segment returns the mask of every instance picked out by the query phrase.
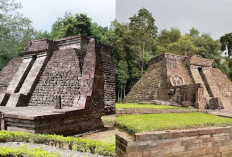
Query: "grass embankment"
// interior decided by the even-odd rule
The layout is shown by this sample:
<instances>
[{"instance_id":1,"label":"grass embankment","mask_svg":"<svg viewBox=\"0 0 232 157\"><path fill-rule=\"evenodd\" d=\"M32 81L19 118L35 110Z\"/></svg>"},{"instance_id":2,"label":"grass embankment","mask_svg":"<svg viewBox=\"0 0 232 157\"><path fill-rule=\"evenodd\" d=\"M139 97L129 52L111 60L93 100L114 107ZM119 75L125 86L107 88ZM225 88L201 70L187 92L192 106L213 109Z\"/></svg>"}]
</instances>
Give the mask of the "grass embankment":
<instances>
[{"instance_id":1,"label":"grass embankment","mask_svg":"<svg viewBox=\"0 0 232 157\"><path fill-rule=\"evenodd\" d=\"M220 116L206 114L202 113L166 113L164 114L148 114L132 115L128 115L117 117L116 118L115 126L119 128L124 130L133 135L136 133L161 130L179 129L194 128L200 127L217 126L232 125L232 119L230 118L218 117Z\"/></svg>"},{"instance_id":2,"label":"grass embankment","mask_svg":"<svg viewBox=\"0 0 232 157\"><path fill-rule=\"evenodd\" d=\"M138 108L143 108L158 109L185 109L187 108L179 107L165 105L161 105L149 104L143 104L127 103L125 104L119 103L116 104L116 109L123 109Z\"/></svg>"},{"instance_id":3,"label":"grass embankment","mask_svg":"<svg viewBox=\"0 0 232 157\"><path fill-rule=\"evenodd\" d=\"M16 132L0 131L0 142L30 142L40 144L45 144L49 145L58 146L68 145L69 149L75 150L77 151L90 153L103 155L107 156L111 156L115 155L115 144L109 143L105 143L98 140L89 140L81 138L77 138L69 136L70 137L65 137L58 135L35 134L23 132Z\"/></svg>"}]
</instances>

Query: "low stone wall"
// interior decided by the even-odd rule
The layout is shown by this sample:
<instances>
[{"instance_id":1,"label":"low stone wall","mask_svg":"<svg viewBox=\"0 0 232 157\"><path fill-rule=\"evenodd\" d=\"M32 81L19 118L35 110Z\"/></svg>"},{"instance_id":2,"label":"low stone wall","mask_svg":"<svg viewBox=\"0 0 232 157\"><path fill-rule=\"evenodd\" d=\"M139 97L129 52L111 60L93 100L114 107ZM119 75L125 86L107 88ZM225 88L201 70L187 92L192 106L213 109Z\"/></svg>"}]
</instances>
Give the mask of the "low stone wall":
<instances>
[{"instance_id":1,"label":"low stone wall","mask_svg":"<svg viewBox=\"0 0 232 157\"><path fill-rule=\"evenodd\" d=\"M227 127L217 127L203 128L183 130L160 131L144 133L139 133L135 135L135 140L127 139L116 134L116 155L122 157L148 157L152 156L161 157L197 157L201 156L206 157L232 157L232 126Z\"/></svg>"},{"instance_id":2,"label":"low stone wall","mask_svg":"<svg viewBox=\"0 0 232 157\"><path fill-rule=\"evenodd\" d=\"M37 116L29 115L4 114L4 120L1 126L1 130L14 131L22 131L32 133L50 134L65 135L65 136L70 135L80 134L86 132L97 130L104 128L103 124L101 119L102 113L92 113L88 113L83 110L77 110L75 111L64 111L60 113L57 110L57 113L51 113ZM100 111L103 112L103 109Z\"/></svg>"},{"instance_id":3,"label":"low stone wall","mask_svg":"<svg viewBox=\"0 0 232 157\"><path fill-rule=\"evenodd\" d=\"M154 109L150 108L152 109L146 108L135 108L133 109L116 109L116 114L117 116L121 115L134 114L151 114L166 113L184 113L199 112L206 112L206 110L190 109Z\"/></svg>"}]
</instances>

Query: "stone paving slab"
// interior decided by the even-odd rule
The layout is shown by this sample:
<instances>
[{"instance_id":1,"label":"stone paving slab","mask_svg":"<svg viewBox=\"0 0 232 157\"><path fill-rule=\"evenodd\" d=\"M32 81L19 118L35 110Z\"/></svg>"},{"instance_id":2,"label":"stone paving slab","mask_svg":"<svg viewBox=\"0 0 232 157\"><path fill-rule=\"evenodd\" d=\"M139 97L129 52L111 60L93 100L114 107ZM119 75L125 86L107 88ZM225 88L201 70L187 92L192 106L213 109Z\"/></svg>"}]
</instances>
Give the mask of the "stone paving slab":
<instances>
[{"instance_id":1,"label":"stone paving slab","mask_svg":"<svg viewBox=\"0 0 232 157\"><path fill-rule=\"evenodd\" d=\"M211 111L209 114L217 115L220 116L230 118L232 118L232 111L230 110L213 110L215 111Z\"/></svg>"}]
</instances>

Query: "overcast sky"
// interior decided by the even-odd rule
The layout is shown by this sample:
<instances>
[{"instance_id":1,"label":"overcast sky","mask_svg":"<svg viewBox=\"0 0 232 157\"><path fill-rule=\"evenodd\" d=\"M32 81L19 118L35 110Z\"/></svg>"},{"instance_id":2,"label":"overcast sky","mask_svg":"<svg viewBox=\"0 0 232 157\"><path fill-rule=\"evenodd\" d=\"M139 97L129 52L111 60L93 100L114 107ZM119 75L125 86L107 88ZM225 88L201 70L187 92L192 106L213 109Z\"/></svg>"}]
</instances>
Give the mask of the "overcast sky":
<instances>
[{"instance_id":1,"label":"overcast sky","mask_svg":"<svg viewBox=\"0 0 232 157\"><path fill-rule=\"evenodd\" d=\"M92 18L94 22L96 22L100 25L105 26L109 26L111 20L112 22L115 18L115 0L15 0L16 2L20 2L24 8L19 11L22 12L25 17L27 17L32 20L33 24L34 27L39 30L45 30L50 31L52 24L56 21L58 17L63 17L65 12L67 11L71 11L73 13L85 13L90 17Z\"/></svg>"},{"instance_id":2,"label":"overcast sky","mask_svg":"<svg viewBox=\"0 0 232 157\"><path fill-rule=\"evenodd\" d=\"M181 30L182 34L187 32L193 27L197 28L201 32L210 33L213 38L217 39L226 33L232 32L232 0L116 0L116 17L118 21L123 22L128 22L128 18L134 15L139 9L143 7L148 9L153 15L156 21L156 26L157 24L159 30L166 28L169 29L172 27L175 27Z\"/></svg>"},{"instance_id":3,"label":"overcast sky","mask_svg":"<svg viewBox=\"0 0 232 157\"><path fill-rule=\"evenodd\" d=\"M15 0L22 3L23 7L21 11L24 15L32 20L34 27L38 30L45 30L50 31L52 25L58 17L63 17L66 11L70 11L73 13L85 13L94 20L93 21L103 26L109 26L111 21L117 18L118 21L123 22L128 22L129 17L133 16L141 7L147 8L151 12L156 20L156 24L159 30L166 28L169 29L173 27L179 28L183 34L193 27L197 28L201 32L209 33L216 39L225 34L226 33L232 32L232 0L39 0Z\"/></svg>"}]
</instances>

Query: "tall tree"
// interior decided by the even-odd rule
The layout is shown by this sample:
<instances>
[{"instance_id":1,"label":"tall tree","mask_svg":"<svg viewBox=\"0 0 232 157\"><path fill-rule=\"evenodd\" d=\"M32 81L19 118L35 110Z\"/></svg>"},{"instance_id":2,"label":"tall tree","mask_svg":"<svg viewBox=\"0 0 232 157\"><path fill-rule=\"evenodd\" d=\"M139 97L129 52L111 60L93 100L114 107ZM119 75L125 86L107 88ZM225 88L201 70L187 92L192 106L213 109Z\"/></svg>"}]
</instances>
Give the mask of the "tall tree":
<instances>
[{"instance_id":1,"label":"tall tree","mask_svg":"<svg viewBox=\"0 0 232 157\"><path fill-rule=\"evenodd\" d=\"M221 49L222 51L226 51L226 53L229 59L232 55L232 33L227 33L229 34L226 34L220 38L221 45Z\"/></svg>"},{"instance_id":2,"label":"tall tree","mask_svg":"<svg viewBox=\"0 0 232 157\"><path fill-rule=\"evenodd\" d=\"M171 28L171 30L170 31L166 29L162 30L158 35L156 41L156 55L159 55L165 52L166 52L170 51L168 49L169 45L173 43L178 42L178 40L182 37L181 34L180 30L176 28Z\"/></svg>"},{"instance_id":3,"label":"tall tree","mask_svg":"<svg viewBox=\"0 0 232 157\"><path fill-rule=\"evenodd\" d=\"M77 14L73 15L69 12L66 12L64 18L58 18L56 22L53 24L51 34L52 38L56 39L64 37L72 36L74 35L81 34L86 36L90 36L91 34L91 19L85 14Z\"/></svg>"},{"instance_id":4,"label":"tall tree","mask_svg":"<svg viewBox=\"0 0 232 157\"><path fill-rule=\"evenodd\" d=\"M18 53L23 50L23 49L34 36L35 32L32 26L31 25L31 21L27 18L23 17L17 10L23 7L19 3L15 3L14 0L0 0L0 58L0 69L12 58L20 54Z\"/></svg>"},{"instance_id":5,"label":"tall tree","mask_svg":"<svg viewBox=\"0 0 232 157\"><path fill-rule=\"evenodd\" d=\"M143 8L138 11L138 15L134 15L134 16L130 18L129 29L130 29L131 47L134 52L137 52L133 54L136 55L139 63L140 63L141 73L143 74L144 71L145 57L148 53L154 46L155 39L157 35L157 28L155 25L155 20L152 16L152 15L147 9Z\"/></svg>"},{"instance_id":6,"label":"tall tree","mask_svg":"<svg viewBox=\"0 0 232 157\"><path fill-rule=\"evenodd\" d=\"M128 78L129 80L128 70L128 66L126 61L121 60L121 61L118 62L117 67L116 74L117 78L118 94L118 101L121 102L122 98L125 97L125 90L127 82Z\"/></svg>"},{"instance_id":7,"label":"tall tree","mask_svg":"<svg viewBox=\"0 0 232 157\"><path fill-rule=\"evenodd\" d=\"M196 54L197 50L198 50L196 46L195 46L193 42L193 38L191 36L187 35L186 35L182 37L176 42L172 43L168 45L168 52L178 54L185 55L189 55L187 56L191 55Z\"/></svg>"}]
</instances>

